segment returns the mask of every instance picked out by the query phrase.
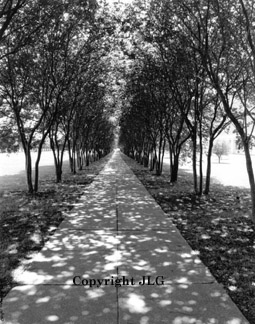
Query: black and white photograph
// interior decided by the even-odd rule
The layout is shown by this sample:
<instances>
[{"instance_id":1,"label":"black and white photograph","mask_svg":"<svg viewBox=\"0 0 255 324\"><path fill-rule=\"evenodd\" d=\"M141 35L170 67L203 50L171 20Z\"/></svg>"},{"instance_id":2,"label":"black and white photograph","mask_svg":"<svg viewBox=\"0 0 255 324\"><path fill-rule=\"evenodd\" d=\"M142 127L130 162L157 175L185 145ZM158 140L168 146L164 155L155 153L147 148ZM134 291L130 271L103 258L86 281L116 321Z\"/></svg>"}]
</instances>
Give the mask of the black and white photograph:
<instances>
[{"instance_id":1,"label":"black and white photograph","mask_svg":"<svg viewBox=\"0 0 255 324\"><path fill-rule=\"evenodd\" d=\"M255 41L255 0L0 0L0 324L255 324Z\"/></svg>"}]
</instances>

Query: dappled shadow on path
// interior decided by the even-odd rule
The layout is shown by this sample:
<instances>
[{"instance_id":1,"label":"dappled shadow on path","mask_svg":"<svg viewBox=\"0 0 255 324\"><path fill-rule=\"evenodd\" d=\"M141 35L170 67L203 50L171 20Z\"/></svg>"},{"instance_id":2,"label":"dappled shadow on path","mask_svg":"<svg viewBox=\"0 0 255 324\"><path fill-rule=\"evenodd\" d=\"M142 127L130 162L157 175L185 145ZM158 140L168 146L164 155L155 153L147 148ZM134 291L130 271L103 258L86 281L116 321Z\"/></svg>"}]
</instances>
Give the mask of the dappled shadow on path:
<instances>
[{"instance_id":1,"label":"dappled shadow on path","mask_svg":"<svg viewBox=\"0 0 255 324\"><path fill-rule=\"evenodd\" d=\"M201 262L197 255L174 230L151 230L142 232L138 231L123 231L119 232L119 239L118 248L121 256L118 265L119 275L123 283L128 283L119 288L120 323L197 323L247 323L233 304L223 289L215 280L210 273ZM130 278L134 278L135 285L132 285Z\"/></svg>"},{"instance_id":2,"label":"dappled shadow on path","mask_svg":"<svg viewBox=\"0 0 255 324\"><path fill-rule=\"evenodd\" d=\"M174 240L168 232L151 230L143 233L136 231L123 231L115 234L108 231L74 232L67 237L65 232L54 236L48 243L48 249L37 254L27 271L19 274L17 280L20 284L11 291L5 305L8 311L7 323L57 323L61 324L80 323L155 323L244 323L230 303L228 297L201 263L196 254L183 245L181 241L176 245ZM105 282L100 286L96 279L111 279ZM73 282L73 276L77 276L76 287ZM86 286L80 286L82 278ZM64 246L61 252L58 251L60 245ZM140 285L143 281L145 276L145 285ZM8 321L11 313L11 322Z\"/></svg>"},{"instance_id":3,"label":"dappled shadow on path","mask_svg":"<svg viewBox=\"0 0 255 324\"><path fill-rule=\"evenodd\" d=\"M48 242L47 249L36 255L28 270L18 275L18 286L13 289L5 303L5 307L8 312L7 320L11 317L11 321L5 323L57 323L61 324L80 323L152 323L183 323L246 323L240 318L236 309L231 305L228 297L201 263L194 252L184 245L180 238L178 242L166 231L149 230L144 232L136 231L124 231L114 232L102 231L89 231L71 232L68 236L66 231L58 233ZM101 284L97 280L110 279ZM138 284L143 282L145 278L145 285ZM75 282L77 286L72 281L76 275ZM59 246L64 247L59 252Z\"/></svg>"}]
</instances>

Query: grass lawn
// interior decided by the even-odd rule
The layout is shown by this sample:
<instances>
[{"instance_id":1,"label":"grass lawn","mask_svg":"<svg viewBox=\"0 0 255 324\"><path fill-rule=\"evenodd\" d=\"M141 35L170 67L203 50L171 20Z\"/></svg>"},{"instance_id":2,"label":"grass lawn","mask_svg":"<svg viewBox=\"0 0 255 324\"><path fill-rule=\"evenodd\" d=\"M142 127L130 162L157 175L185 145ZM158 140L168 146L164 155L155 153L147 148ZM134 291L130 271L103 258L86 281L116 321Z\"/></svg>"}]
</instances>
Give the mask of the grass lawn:
<instances>
[{"instance_id":1,"label":"grass lawn","mask_svg":"<svg viewBox=\"0 0 255 324\"><path fill-rule=\"evenodd\" d=\"M173 185L170 184L169 177L166 173L159 177L155 175L133 160L123 156L126 162L158 203L167 215L177 227L192 249L196 251L203 262L210 270L218 282L222 284L232 299L250 322L255 324L255 227L249 217L251 207L249 190L236 187L225 186L215 183L212 185L210 195L198 197L193 192L193 187L192 174L181 170L178 182Z\"/></svg>"}]
</instances>

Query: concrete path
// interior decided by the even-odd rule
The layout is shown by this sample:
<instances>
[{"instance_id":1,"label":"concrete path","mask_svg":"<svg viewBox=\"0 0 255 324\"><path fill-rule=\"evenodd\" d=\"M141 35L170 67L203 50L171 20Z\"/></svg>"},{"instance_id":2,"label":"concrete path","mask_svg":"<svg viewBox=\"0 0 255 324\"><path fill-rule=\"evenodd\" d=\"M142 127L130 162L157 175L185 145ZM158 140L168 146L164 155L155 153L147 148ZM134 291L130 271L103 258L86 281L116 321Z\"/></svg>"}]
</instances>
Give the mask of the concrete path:
<instances>
[{"instance_id":1,"label":"concrete path","mask_svg":"<svg viewBox=\"0 0 255 324\"><path fill-rule=\"evenodd\" d=\"M185 241L170 221L122 159L119 151L115 151L112 158L101 173L88 188L74 209L66 214L65 220L39 253L22 269L16 270L15 277L18 285L9 292L3 303L3 316L5 324L121 324L158 324L162 323L181 324L243 324L248 323L235 305Z\"/></svg>"}]
</instances>

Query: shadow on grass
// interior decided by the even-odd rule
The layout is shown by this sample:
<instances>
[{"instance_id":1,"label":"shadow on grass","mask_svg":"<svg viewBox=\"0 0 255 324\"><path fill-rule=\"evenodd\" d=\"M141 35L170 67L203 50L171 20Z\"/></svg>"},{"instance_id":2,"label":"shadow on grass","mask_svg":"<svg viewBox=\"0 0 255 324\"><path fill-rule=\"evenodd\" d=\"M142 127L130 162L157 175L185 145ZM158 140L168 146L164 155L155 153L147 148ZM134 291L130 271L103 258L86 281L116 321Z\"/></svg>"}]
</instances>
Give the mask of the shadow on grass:
<instances>
[{"instance_id":1,"label":"shadow on grass","mask_svg":"<svg viewBox=\"0 0 255 324\"><path fill-rule=\"evenodd\" d=\"M70 210L83 193L86 186L90 184L111 156L109 156L92 164L74 176L69 172L68 163L64 163L63 172L63 182L59 184L55 184L54 170L54 166L44 166L40 167L40 173L39 192L33 196L27 194L25 172L21 172L15 175L4 176L0 177L1 184L0 201L1 206L0 215L0 299L3 298L13 285L12 272L19 265L21 260L28 258L31 253L37 251L41 250L50 235L52 235L64 218L63 213Z\"/></svg>"}]
</instances>

